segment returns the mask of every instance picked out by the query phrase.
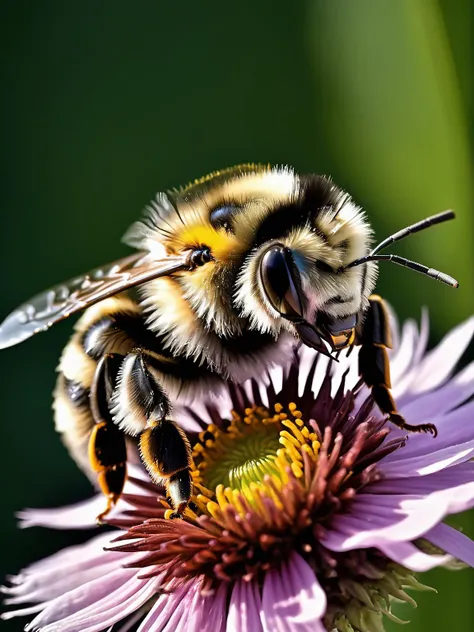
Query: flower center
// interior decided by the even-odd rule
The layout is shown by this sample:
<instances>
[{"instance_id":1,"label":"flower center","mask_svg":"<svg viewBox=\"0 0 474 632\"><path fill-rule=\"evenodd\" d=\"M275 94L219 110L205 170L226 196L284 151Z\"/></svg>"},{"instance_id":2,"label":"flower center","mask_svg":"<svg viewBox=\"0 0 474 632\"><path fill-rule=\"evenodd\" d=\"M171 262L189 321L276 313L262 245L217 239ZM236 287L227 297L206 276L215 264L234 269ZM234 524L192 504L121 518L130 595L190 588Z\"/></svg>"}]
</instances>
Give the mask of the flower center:
<instances>
[{"instance_id":1,"label":"flower center","mask_svg":"<svg viewBox=\"0 0 474 632\"><path fill-rule=\"evenodd\" d=\"M219 584L242 578L247 582L255 579L261 586L265 572L282 565L293 550L306 559L317 574L329 603L325 621L327 629L367 629L367 622L375 621L374 629L380 629L379 611L390 612L390 590L398 598L403 597L402 585L411 585L404 577L390 576L386 557L374 549L337 553L326 548L323 540L334 515L343 513L359 491L381 477L375 466L379 460L403 445L404 437L385 442L389 431L384 420L369 417L373 403L369 399L354 413L356 392L345 392L344 379L335 394L331 395L331 372L327 372L317 398L309 387L298 397L298 374L291 371L278 394L272 386L266 394L270 403L266 408L252 384L252 397L241 387L234 385L230 394L234 410L230 419L223 419L210 403L205 420L197 418L203 430L194 443L191 467L194 494L181 519L168 521L175 513L159 492L158 497L167 510L151 508L147 500L136 510L137 524L129 529L118 548L123 551L146 553L136 563L141 569L149 567L146 578L165 571L165 579L201 577L205 591L217 590ZM314 363L307 377L307 384L312 384L316 366ZM360 608L367 608L360 616L361 625L355 624ZM210 416L215 424L205 425ZM141 502L142 495L130 496ZM277 397L286 404L275 403Z\"/></svg>"},{"instance_id":2,"label":"flower center","mask_svg":"<svg viewBox=\"0 0 474 632\"><path fill-rule=\"evenodd\" d=\"M208 439L205 452L205 462L201 461L200 467L203 483L207 487L213 489L219 484L239 490L250 486L251 481L257 483L262 481L265 474L276 475L277 469L274 464L280 446L279 441L279 433L275 423L263 425L260 421L256 412L246 417L246 422L232 425L224 432L216 432L212 439Z\"/></svg>"},{"instance_id":3,"label":"flower center","mask_svg":"<svg viewBox=\"0 0 474 632\"><path fill-rule=\"evenodd\" d=\"M280 489L287 481L290 469L297 478L303 477L304 463L303 453L307 453L313 462L317 459L320 444L313 430L305 426L301 414L294 403L290 403L286 413L280 403L275 405L273 415L267 408L260 406L245 409L245 416L241 416L234 412L230 421L224 429L211 424L199 437L199 441L193 448L193 461L192 476L196 493L193 500L202 506L201 501L222 497L222 491L229 500L234 492L240 492L254 506L255 493L271 491L267 487Z\"/></svg>"}]
</instances>

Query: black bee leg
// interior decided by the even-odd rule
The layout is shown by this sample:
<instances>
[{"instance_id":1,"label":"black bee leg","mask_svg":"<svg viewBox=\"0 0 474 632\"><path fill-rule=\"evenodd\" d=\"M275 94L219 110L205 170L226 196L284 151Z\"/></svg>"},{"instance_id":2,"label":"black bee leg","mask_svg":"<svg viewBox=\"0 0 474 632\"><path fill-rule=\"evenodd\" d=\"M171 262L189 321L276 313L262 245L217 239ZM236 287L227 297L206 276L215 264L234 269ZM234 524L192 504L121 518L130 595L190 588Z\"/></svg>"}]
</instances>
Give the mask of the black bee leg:
<instances>
[{"instance_id":1,"label":"black bee leg","mask_svg":"<svg viewBox=\"0 0 474 632\"><path fill-rule=\"evenodd\" d=\"M191 452L188 440L181 428L171 420L161 419L151 422L149 427L140 435L140 449L142 458L152 478L157 482L164 482L167 496L170 500L174 510L170 517L175 518L181 517L189 502L192 492L192 484L189 469L189 464Z\"/></svg>"},{"instance_id":2,"label":"black bee leg","mask_svg":"<svg viewBox=\"0 0 474 632\"><path fill-rule=\"evenodd\" d=\"M97 479L100 487L107 499L106 509L96 517L99 525L116 503L122 493L127 473L126 458L127 460L125 437L122 431L115 425L110 410L110 402L123 356L118 354L107 354L98 363L90 393L90 405L95 424L90 435L88 453L91 467L97 474Z\"/></svg>"},{"instance_id":3,"label":"black bee leg","mask_svg":"<svg viewBox=\"0 0 474 632\"><path fill-rule=\"evenodd\" d=\"M169 402L155 375L146 354L138 351L133 358L129 355L125 361L123 373L122 389L126 388L129 393L133 393L133 400L135 414L141 413L146 421L146 428L141 432L139 444L141 457L152 479L159 484L164 484L167 495L170 499L174 511L171 517L181 517L189 502L192 491L192 484L189 469L191 458L191 450L189 442L183 430L173 421L168 418L170 410Z\"/></svg>"},{"instance_id":4,"label":"black bee leg","mask_svg":"<svg viewBox=\"0 0 474 632\"><path fill-rule=\"evenodd\" d=\"M386 348L391 348L391 338L388 313L380 296L372 295L369 299L370 306L366 313L366 317L358 333L357 344L361 344L359 356L359 372L363 380L371 389L374 400L382 413L387 414L391 422L400 428L412 432L424 432L431 433L436 438L438 429L432 424L424 424L414 425L407 423L403 416L398 412L396 404L390 391L391 385L389 360Z\"/></svg>"}]
</instances>

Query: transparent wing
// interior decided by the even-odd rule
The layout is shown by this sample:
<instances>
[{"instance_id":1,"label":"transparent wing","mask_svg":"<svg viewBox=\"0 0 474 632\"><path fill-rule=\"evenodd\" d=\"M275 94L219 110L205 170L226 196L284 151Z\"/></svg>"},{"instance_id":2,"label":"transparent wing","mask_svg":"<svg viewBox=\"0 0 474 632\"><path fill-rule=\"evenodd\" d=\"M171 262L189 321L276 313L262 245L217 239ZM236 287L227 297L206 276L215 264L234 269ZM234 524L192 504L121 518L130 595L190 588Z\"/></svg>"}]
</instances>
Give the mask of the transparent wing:
<instances>
[{"instance_id":1,"label":"transparent wing","mask_svg":"<svg viewBox=\"0 0 474 632\"><path fill-rule=\"evenodd\" d=\"M56 286L37 295L11 313L0 326L0 349L15 345L42 331L46 330L57 322L106 298L158 277L169 275L180 270L189 269L189 253L156 261L150 261L144 252L140 252L95 269L88 273Z\"/></svg>"}]
</instances>

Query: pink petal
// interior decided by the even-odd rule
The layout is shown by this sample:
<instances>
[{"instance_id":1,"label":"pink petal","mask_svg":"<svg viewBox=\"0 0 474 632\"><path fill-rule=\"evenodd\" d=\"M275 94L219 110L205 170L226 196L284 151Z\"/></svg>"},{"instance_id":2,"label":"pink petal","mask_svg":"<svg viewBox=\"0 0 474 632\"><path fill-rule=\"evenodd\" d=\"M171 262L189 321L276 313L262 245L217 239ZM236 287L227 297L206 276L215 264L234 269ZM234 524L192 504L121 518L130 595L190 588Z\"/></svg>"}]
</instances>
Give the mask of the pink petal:
<instances>
[{"instance_id":1,"label":"pink petal","mask_svg":"<svg viewBox=\"0 0 474 632\"><path fill-rule=\"evenodd\" d=\"M110 540L117 534L105 533L82 545L70 547L59 552L26 568L17 576L8 578L14 586L2 588L2 592L13 596L4 601L9 604L18 604L26 601L35 602L47 602L88 582L98 577L104 577L133 559L137 555L114 552L105 552L102 547L110 545Z\"/></svg>"},{"instance_id":2,"label":"pink petal","mask_svg":"<svg viewBox=\"0 0 474 632\"><path fill-rule=\"evenodd\" d=\"M239 579L235 584L232 593L230 602L226 628L227 632L247 632L251 630L253 632L263 632L263 629L260 617L260 612L262 607L261 602L260 589L256 582L252 581L248 582Z\"/></svg>"},{"instance_id":3,"label":"pink petal","mask_svg":"<svg viewBox=\"0 0 474 632\"><path fill-rule=\"evenodd\" d=\"M206 606L202 608L201 625L194 630L190 627L190 632L224 632L226 628L226 623L228 611L228 600L229 586L226 584L221 584L214 595L208 598L213 600L209 611ZM209 616L205 616L207 612L209 612Z\"/></svg>"},{"instance_id":4,"label":"pink petal","mask_svg":"<svg viewBox=\"0 0 474 632\"><path fill-rule=\"evenodd\" d=\"M159 626L154 628L154 632L159 630L163 630L163 632L187 632L189 628L187 623L197 618L195 610L199 596L199 587L197 582L193 582L189 588L178 602L175 601L176 606L167 620L162 622L164 623L163 627Z\"/></svg>"},{"instance_id":5,"label":"pink petal","mask_svg":"<svg viewBox=\"0 0 474 632\"><path fill-rule=\"evenodd\" d=\"M62 573L57 577L53 570L45 579L45 583L39 583L36 577L31 581L26 581L20 585L9 588L2 587L1 591L6 594L10 594L14 596L3 599L6 605L18 605L27 602L37 602L44 603L62 595L97 578L104 578L111 573L120 568L121 564L113 560L108 564L96 565L89 568L85 565L85 568L80 570L72 569L66 573ZM36 589L29 590L27 589L36 583Z\"/></svg>"},{"instance_id":6,"label":"pink petal","mask_svg":"<svg viewBox=\"0 0 474 632\"><path fill-rule=\"evenodd\" d=\"M189 610L198 589L198 581L194 581L179 585L173 583L167 586L168 592L160 595L148 614L136 632L160 632L165 629L168 623L173 617L176 612L178 614L174 618L175 624L186 615L182 607L186 606Z\"/></svg>"},{"instance_id":7,"label":"pink petal","mask_svg":"<svg viewBox=\"0 0 474 632\"><path fill-rule=\"evenodd\" d=\"M121 568L114 571L107 576L98 578L85 585L79 586L71 591L61 595L46 603L42 612L24 629L29 629L33 630L43 626L60 621L66 621L72 617L77 613L87 612L88 608L94 610L97 608L97 604L104 600L108 599L110 594L115 595L123 586L128 584L136 573L136 569L125 569ZM62 626L59 630L63 631ZM100 612L100 604L98 607Z\"/></svg>"},{"instance_id":8,"label":"pink petal","mask_svg":"<svg viewBox=\"0 0 474 632\"><path fill-rule=\"evenodd\" d=\"M58 508L42 509L27 509L17 513L17 517L20 521L20 528L39 526L55 529L97 529L96 518L105 508L106 502L104 494L98 494L92 497L74 504ZM129 476L146 481L150 480L148 475L141 465L128 464L128 470ZM121 499L116 507L109 514L111 518L119 517L121 512L130 508L129 504ZM128 479L123 492L144 495L143 490Z\"/></svg>"},{"instance_id":9,"label":"pink petal","mask_svg":"<svg viewBox=\"0 0 474 632\"><path fill-rule=\"evenodd\" d=\"M313 571L305 561L296 553L292 553L288 560L282 564L280 568L271 570L266 573L263 586L262 603L262 624L265 632L273 632L277 630L281 632L324 632L324 627L321 620L326 610L326 596L319 584Z\"/></svg>"},{"instance_id":10,"label":"pink petal","mask_svg":"<svg viewBox=\"0 0 474 632\"><path fill-rule=\"evenodd\" d=\"M229 586L222 582L212 595L204 596L200 594L201 586L197 586L196 597L192 606L189 610L188 618L185 625L182 629L183 632L224 632L226 628L226 622L228 607L228 600Z\"/></svg>"},{"instance_id":11,"label":"pink petal","mask_svg":"<svg viewBox=\"0 0 474 632\"><path fill-rule=\"evenodd\" d=\"M145 605L144 608L140 609L133 615L129 616L125 622L117 628L114 625L108 628L107 632L127 632L135 626L144 616L143 609L147 607Z\"/></svg>"},{"instance_id":12,"label":"pink petal","mask_svg":"<svg viewBox=\"0 0 474 632\"><path fill-rule=\"evenodd\" d=\"M97 528L95 518L105 507L105 500L103 495L97 495L84 501L71 505L59 508L47 509L27 509L17 513L17 517L20 521L19 527L24 528L36 526L46 527L54 529L88 529Z\"/></svg>"},{"instance_id":13,"label":"pink petal","mask_svg":"<svg viewBox=\"0 0 474 632\"><path fill-rule=\"evenodd\" d=\"M0 620L7 620L18 617L24 617L29 616L38 612L43 608L43 604L34 604L36 605L24 608L0 613Z\"/></svg>"},{"instance_id":14,"label":"pink petal","mask_svg":"<svg viewBox=\"0 0 474 632\"><path fill-rule=\"evenodd\" d=\"M62 570L67 573L69 565L74 565L79 557L85 560L93 559L104 554L103 548L108 545L117 534L108 532L96 536L82 544L68 547L60 550L52 555L37 561L31 564L24 569L18 577L18 582L23 581L25 577L50 571L59 572Z\"/></svg>"},{"instance_id":15,"label":"pink petal","mask_svg":"<svg viewBox=\"0 0 474 632\"><path fill-rule=\"evenodd\" d=\"M474 568L474 542L467 536L446 524L440 523L424 535L426 539L436 546L445 551L454 557Z\"/></svg>"},{"instance_id":16,"label":"pink petal","mask_svg":"<svg viewBox=\"0 0 474 632\"><path fill-rule=\"evenodd\" d=\"M109 626L124 619L138 610L144 604L155 595L159 586L159 579L149 580L140 580L136 577L133 577L114 591L99 600L95 599L91 605L57 622L53 622L42 628L42 632L91 632L102 632ZM26 628L29 630L39 626L38 617Z\"/></svg>"}]
</instances>

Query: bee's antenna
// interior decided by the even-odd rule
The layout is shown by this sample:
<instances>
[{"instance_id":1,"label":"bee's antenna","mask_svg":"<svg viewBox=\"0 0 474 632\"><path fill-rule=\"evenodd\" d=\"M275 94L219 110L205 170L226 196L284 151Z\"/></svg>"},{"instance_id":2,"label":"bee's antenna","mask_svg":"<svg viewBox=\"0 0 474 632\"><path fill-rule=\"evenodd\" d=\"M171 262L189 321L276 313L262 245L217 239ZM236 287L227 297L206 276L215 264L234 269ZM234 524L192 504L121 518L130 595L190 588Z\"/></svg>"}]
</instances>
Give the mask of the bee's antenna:
<instances>
[{"instance_id":1,"label":"bee's antenna","mask_svg":"<svg viewBox=\"0 0 474 632\"><path fill-rule=\"evenodd\" d=\"M392 254L382 255L378 253L394 242L399 241L412 234L423 230L429 227L454 218L455 216L454 211L448 210L420 221L414 224L404 228L388 237L381 242L367 255L356 260L341 268L339 272L362 264L371 261L391 261L437 280L455 288L459 286L458 281L452 277L444 273L398 255Z\"/></svg>"},{"instance_id":2,"label":"bee's antenna","mask_svg":"<svg viewBox=\"0 0 474 632\"><path fill-rule=\"evenodd\" d=\"M416 233L432 226L455 218L455 213L451 210L449 210L426 218L414 224L404 228L388 237L381 242L371 251L370 256L374 255L384 249L391 244L397 241L399 241L412 234Z\"/></svg>"},{"instance_id":3,"label":"bee's antenna","mask_svg":"<svg viewBox=\"0 0 474 632\"><path fill-rule=\"evenodd\" d=\"M429 268L419 263L394 254L382 254L380 255L369 255L363 258L353 262L344 268L345 269L359 265L368 261L392 261L392 262L403 266L442 282L452 287L456 288L460 285L457 280L450 276L433 268Z\"/></svg>"}]
</instances>

